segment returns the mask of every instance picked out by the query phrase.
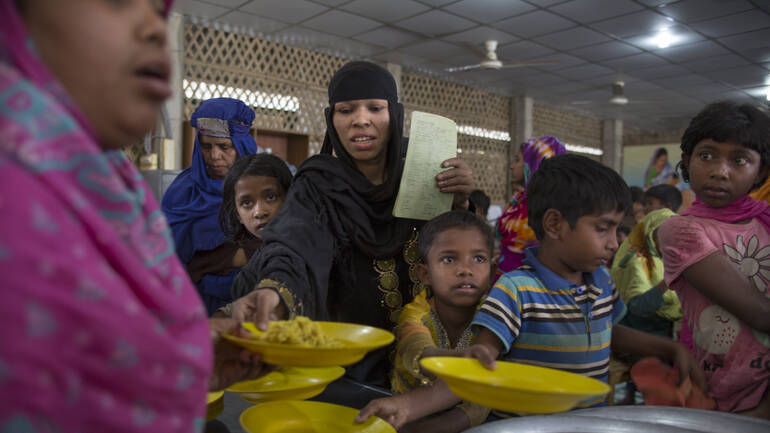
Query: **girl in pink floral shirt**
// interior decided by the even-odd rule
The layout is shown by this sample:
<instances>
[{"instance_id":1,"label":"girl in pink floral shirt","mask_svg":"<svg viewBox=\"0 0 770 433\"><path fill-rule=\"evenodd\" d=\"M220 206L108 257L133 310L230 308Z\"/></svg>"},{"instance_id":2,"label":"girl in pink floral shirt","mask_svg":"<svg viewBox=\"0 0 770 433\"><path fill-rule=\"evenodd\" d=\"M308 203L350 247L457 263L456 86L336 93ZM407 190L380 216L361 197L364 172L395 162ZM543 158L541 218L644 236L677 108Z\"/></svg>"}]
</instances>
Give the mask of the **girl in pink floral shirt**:
<instances>
[{"instance_id":1,"label":"girl in pink floral shirt","mask_svg":"<svg viewBox=\"0 0 770 433\"><path fill-rule=\"evenodd\" d=\"M770 209L767 204L750 198L748 193L762 184L767 177L770 166L770 116L760 108L747 104L721 102L709 105L692 120L682 139L682 176L690 182L697 198L692 207L679 216L670 218L660 226L658 236L665 265L665 281L680 297L686 322L692 330L695 354L708 379L708 393L716 401L718 410L743 413L770 419L770 396L767 389L770 376L770 295Z\"/></svg>"}]
</instances>

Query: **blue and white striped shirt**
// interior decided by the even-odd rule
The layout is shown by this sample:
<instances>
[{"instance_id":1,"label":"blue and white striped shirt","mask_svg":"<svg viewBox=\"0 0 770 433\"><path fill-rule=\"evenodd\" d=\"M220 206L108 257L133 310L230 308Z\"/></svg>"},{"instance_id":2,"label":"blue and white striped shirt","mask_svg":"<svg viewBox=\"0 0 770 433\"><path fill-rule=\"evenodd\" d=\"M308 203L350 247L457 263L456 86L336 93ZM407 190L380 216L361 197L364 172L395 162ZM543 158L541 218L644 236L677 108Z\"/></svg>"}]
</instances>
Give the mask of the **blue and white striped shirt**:
<instances>
[{"instance_id":1,"label":"blue and white striped shirt","mask_svg":"<svg viewBox=\"0 0 770 433\"><path fill-rule=\"evenodd\" d=\"M473 320L473 325L483 326L496 334L504 345L503 356L505 360L558 369L583 375L607 382L609 368L612 327L620 321L625 314L626 308L619 296L607 268L601 267L591 274L584 274L585 285L578 286L560 277L537 260L537 247L527 249L523 266L500 277Z\"/></svg>"}]
</instances>

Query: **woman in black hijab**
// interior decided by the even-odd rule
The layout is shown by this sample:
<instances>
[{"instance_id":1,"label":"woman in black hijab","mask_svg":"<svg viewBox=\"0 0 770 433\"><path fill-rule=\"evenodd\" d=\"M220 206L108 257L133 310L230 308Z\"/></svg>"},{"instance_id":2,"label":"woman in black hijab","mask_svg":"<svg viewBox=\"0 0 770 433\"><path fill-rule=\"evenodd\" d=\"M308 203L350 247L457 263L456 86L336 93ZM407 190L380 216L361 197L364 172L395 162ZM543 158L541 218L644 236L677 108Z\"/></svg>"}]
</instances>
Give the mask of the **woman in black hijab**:
<instances>
[{"instance_id":1,"label":"woman in black hijab","mask_svg":"<svg viewBox=\"0 0 770 433\"><path fill-rule=\"evenodd\" d=\"M404 108L398 101L395 81L388 71L374 63L357 61L348 63L335 73L329 85L329 107L325 110L327 129L321 154L310 158L299 167L286 200L278 215L262 232L264 246L241 271L233 284L233 295L237 300L232 313L236 319L255 321L261 329L266 329L269 321L304 315L316 320L342 321L392 329L404 304L410 302L420 288L416 270L418 262L417 233L423 222L392 217L392 210L403 170L402 139ZM474 189L470 167L458 157L443 162L442 167L451 167L437 176L439 189L455 194L454 208L467 208L469 194ZM388 362L386 350L380 350L348 370L348 375L360 382L387 387Z\"/></svg>"}]
</instances>

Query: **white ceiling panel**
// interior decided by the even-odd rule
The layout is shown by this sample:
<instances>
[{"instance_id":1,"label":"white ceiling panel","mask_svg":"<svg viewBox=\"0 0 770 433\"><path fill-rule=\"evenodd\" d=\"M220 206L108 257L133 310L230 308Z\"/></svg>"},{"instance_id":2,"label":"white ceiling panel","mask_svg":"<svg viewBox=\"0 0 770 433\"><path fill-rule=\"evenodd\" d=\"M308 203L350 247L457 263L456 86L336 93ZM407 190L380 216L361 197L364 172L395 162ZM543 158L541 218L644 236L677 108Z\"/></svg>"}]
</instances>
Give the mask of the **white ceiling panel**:
<instances>
[{"instance_id":1,"label":"white ceiling panel","mask_svg":"<svg viewBox=\"0 0 770 433\"><path fill-rule=\"evenodd\" d=\"M694 72L699 73L710 70L728 69L749 64L750 63L741 56L730 53L720 56L708 57L682 63L681 65L689 69Z\"/></svg>"},{"instance_id":2,"label":"white ceiling panel","mask_svg":"<svg viewBox=\"0 0 770 433\"><path fill-rule=\"evenodd\" d=\"M613 58L624 57L630 55L641 53L641 50L625 43L616 41L611 41L582 48L571 50L572 54L590 61L599 61Z\"/></svg>"},{"instance_id":3,"label":"white ceiling panel","mask_svg":"<svg viewBox=\"0 0 770 433\"><path fill-rule=\"evenodd\" d=\"M479 26L468 30L451 34L442 38L447 41L454 42L464 42L476 44L479 50L485 51L483 42L489 40L496 40L500 44L504 44L516 41L520 38L505 32L486 26Z\"/></svg>"},{"instance_id":4,"label":"white ceiling panel","mask_svg":"<svg viewBox=\"0 0 770 433\"><path fill-rule=\"evenodd\" d=\"M310 19L302 23L303 26L320 31L325 31L340 36L353 36L376 28L381 25L379 22L338 10L333 10Z\"/></svg>"},{"instance_id":5,"label":"white ceiling panel","mask_svg":"<svg viewBox=\"0 0 770 433\"><path fill-rule=\"evenodd\" d=\"M509 33L522 37L527 38L545 34L573 27L577 24L573 22L543 10L539 10L496 22L493 26Z\"/></svg>"},{"instance_id":6,"label":"white ceiling panel","mask_svg":"<svg viewBox=\"0 0 770 433\"><path fill-rule=\"evenodd\" d=\"M673 88L679 90L690 89L707 84L713 84L713 82L710 78L695 74L689 73L684 73L686 74L675 76L670 76L661 78L657 78L650 80L654 83L667 88Z\"/></svg>"},{"instance_id":7,"label":"white ceiling panel","mask_svg":"<svg viewBox=\"0 0 770 433\"><path fill-rule=\"evenodd\" d=\"M673 17L679 21L685 23L692 23L710 19L728 14L736 13L752 9L753 5L745 0L684 0L680 1L671 2L664 7L659 9L663 14Z\"/></svg>"},{"instance_id":8,"label":"white ceiling panel","mask_svg":"<svg viewBox=\"0 0 770 433\"><path fill-rule=\"evenodd\" d=\"M338 6L349 2L351 0L313 0L314 2L323 4L329 6Z\"/></svg>"},{"instance_id":9,"label":"white ceiling panel","mask_svg":"<svg viewBox=\"0 0 770 433\"><path fill-rule=\"evenodd\" d=\"M610 38L585 27L574 27L570 29L541 36L533 39L537 42L556 49L566 50L583 47L590 45L594 45L598 43L610 41Z\"/></svg>"},{"instance_id":10,"label":"white ceiling panel","mask_svg":"<svg viewBox=\"0 0 770 433\"><path fill-rule=\"evenodd\" d=\"M178 0L173 3L172 11L187 15L194 16L198 18L209 19L213 19L228 13L232 9L195 0Z\"/></svg>"},{"instance_id":11,"label":"white ceiling panel","mask_svg":"<svg viewBox=\"0 0 770 433\"><path fill-rule=\"evenodd\" d=\"M711 37L723 37L731 35L770 27L770 15L762 12L749 11L727 16L717 18L692 24L695 29Z\"/></svg>"},{"instance_id":12,"label":"white ceiling panel","mask_svg":"<svg viewBox=\"0 0 770 433\"><path fill-rule=\"evenodd\" d=\"M684 62L701 58L709 57L713 57L721 55L728 54L729 50L718 44L709 40L705 40L691 44L674 46L662 49L655 49L655 54L674 62Z\"/></svg>"},{"instance_id":13,"label":"white ceiling panel","mask_svg":"<svg viewBox=\"0 0 770 433\"><path fill-rule=\"evenodd\" d=\"M614 73L614 70L597 64L586 64L588 65L583 65L558 71L557 74L566 78L574 80L578 80L593 77L598 77Z\"/></svg>"},{"instance_id":14,"label":"white ceiling panel","mask_svg":"<svg viewBox=\"0 0 770 433\"><path fill-rule=\"evenodd\" d=\"M354 39L371 44L383 46L392 49L416 42L421 39L413 33L390 27L383 26L378 28L364 32L354 36Z\"/></svg>"},{"instance_id":15,"label":"white ceiling panel","mask_svg":"<svg viewBox=\"0 0 770 433\"><path fill-rule=\"evenodd\" d=\"M434 39L404 47L400 50L410 55L435 60L443 59L448 60L453 56L464 54L464 49L453 44L439 40Z\"/></svg>"},{"instance_id":16,"label":"white ceiling panel","mask_svg":"<svg viewBox=\"0 0 770 433\"><path fill-rule=\"evenodd\" d=\"M431 6L435 6L436 7L445 5L451 3L458 1L456 0L420 0L420 2Z\"/></svg>"},{"instance_id":17,"label":"white ceiling panel","mask_svg":"<svg viewBox=\"0 0 770 433\"><path fill-rule=\"evenodd\" d=\"M657 13L647 10L590 24L592 28L623 38L631 36L649 34L651 37L660 27L667 27L673 24L666 17Z\"/></svg>"},{"instance_id":18,"label":"white ceiling panel","mask_svg":"<svg viewBox=\"0 0 770 433\"><path fill-rule=\"evenodd\" d=\"M530 59L533 61L543 60L544 61L556 61L557 63L550 65L544 65L536 66L537 69L545 71L554 71L586 64L584 59L566 54L560 53L554 53L538 58Z\"/></svg>"},{"instance_id":19,"label":"white ceiling panel","mask_svg":"<svg viewBox=\"0 0 770 433\"><path fill-rule=\"evenodd\" d=\"M251 0L205 0L206 3L208 3L220 6L227 8L236 8L246 3Z\"/></svg>"},{"instance_id":20,"label":"white ceiling panel","mask_svg":"<svg viewBox=\"0 0 770 433\"><path fill-rule=\"evenodd\" d=\"M555 52L555 50L530 41L518 41L498 47L497 51L498 57L507 61L512 61L527 60L548 55Z\"/></svg>"},{"instance_id":21,"label":"white ceiling panel","mask_svg":"<svg viewBox=\"0 0 770 433\"><path fill-rule=\"evenodd\" d=\"M764 85L768 78L767 70L758 66L750 65L736 68L718 70L704 71L703 74L718 81L737 87L750 87Z\"/></svg>"},{"instance_id":22,"label":"white ceiling panel","mask_svg":"<svg viewBox=\"0 0 770 433\"><path fill-rule=\"evenodd\" d=\"M666 77L676 76L689 73L689 70L679 65L667 64L645 68L641 68L628 71L628 73L640 78L647 80L653 80Z\"/></svg>"},{"instance_id":23,"label":"white ceiling panel","mask_svg":"<svg viewBox=\"0 0 770 433\"><path fill-rule=\"evenodd\" d=\"M665 59L649 53L643 53L621 58L602 61L601 63L616 70L628 72L633 75L633 70L649 67L664 65L669 63Z\"/></svg>"},{"instance_id":24,"label":"white ceiling panel","mask_svg":"<svg viewBox=\"0 0 770 433\"><path fill-rule=\"evenodd\" d=\"M573 20L583 23L589 23L602 20L613 17L627 14L644 8L642 6L629 0L574 0L548 8L549 10L568 17Z\"/></svg>"},{"instance_id":25,"label":"white ceiling panel","mask_svg":"<svg viewBox=\"0 0 770 433\"><path fill-rule=\"evenodd\" d=\"M740 52L741 56L750 60L757 63L762 63L770 61L770 47L762 47L760 48L755 48Z\"/></svg>"},{"instance_id":26,"label":"white ceiling panel","mask_svg":"<svg viewBox=\"0 0 770 433\"><path fill-rule=\"evenodd\" d=\"M483 24L490 23L509 17L527 12L535 9L535 7L520 0L462 0L458 2L444 7L443 9L456 14Z\"/></svg>"},{"instance_id":27,"label":"white ceiling panel","mask_svg":"<svg viewBox=\"0 0 770 433\"><path fill-rule=\"evenodd\" d=\"M762 30L752 31L718 39L719 42L732 49L739 52L746 51L753 48L770 47L770 29L764 29Z\"/></svg>"},{"instance_id":28,"label":"white ceiling panel","mask_svg":"<svg viewBox=\"0 0 770 433\"><path fill-rule=\"evenodd\" d=\"M439 10L432 10L430 11L396 23L399 26L417 33L433 36L443 35L466 30L477 25L473 22L449 13Z\"/></svg>"},{"instance_id":29,"label":"white ceiling panel","mask_svg":"<svg viewBox=\"0 0 770 433\"><path fill-rule=\"evenodd\" d=\"M427 11L430 7L412 0L391 0L385 1L357 0L339 7L340 9L379 21L388 22L398 21L418 14Z\"/></svg>"},{"instance_id":30,"label":"white ceiling panel","mask_svg":"<svg viewBox=\"0 0 770 433\"><path fill-rule=\"evenodd\" d=\"M328 10L328 8L305 0L254 0L239 8L239 9L249 13L289 23L298 23Z\"/></svg>"}]
</instances>

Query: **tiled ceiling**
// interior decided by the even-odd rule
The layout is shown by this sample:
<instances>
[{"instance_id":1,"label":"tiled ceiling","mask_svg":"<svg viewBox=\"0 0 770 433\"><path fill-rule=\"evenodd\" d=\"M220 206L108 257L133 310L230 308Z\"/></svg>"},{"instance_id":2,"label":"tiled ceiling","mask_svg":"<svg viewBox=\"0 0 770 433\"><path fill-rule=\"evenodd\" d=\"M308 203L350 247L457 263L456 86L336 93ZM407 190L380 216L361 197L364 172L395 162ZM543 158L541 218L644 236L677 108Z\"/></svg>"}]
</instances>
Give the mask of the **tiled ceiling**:
<instances>
[{"instance_id":1,"label":"tiled ceiling","mask_svg":"<svg viewBox=\"0 0 770 433\"><path fill-rule=\"evenodd\" d=\"M401 64L404 68L512 96L525 94L535 97L535 101L604 118L622 118L628 126L652 130L680 129L707 102L727 98L766 103L770 89L770 0L337 0L177 0L173 9L200 21L280 42L351 58L363 58ZM503 62L534 60L558 60L557 64L528 67L448 73L447 68L477 63L483 56L485 39L498 40L497 54ZM612 82L623 80L629 103L621 107L609 103ZM664 26L676 38L668 48L660 48L651 39Z\"/></svg>"}]
</instances>

